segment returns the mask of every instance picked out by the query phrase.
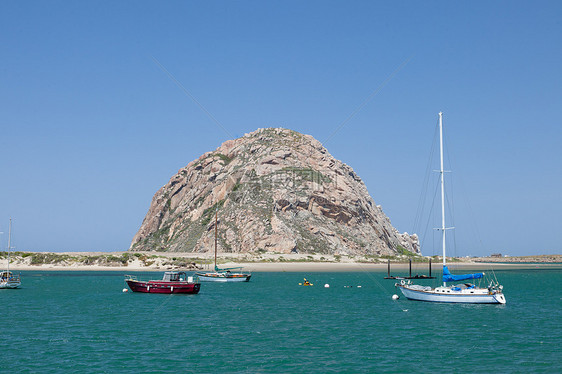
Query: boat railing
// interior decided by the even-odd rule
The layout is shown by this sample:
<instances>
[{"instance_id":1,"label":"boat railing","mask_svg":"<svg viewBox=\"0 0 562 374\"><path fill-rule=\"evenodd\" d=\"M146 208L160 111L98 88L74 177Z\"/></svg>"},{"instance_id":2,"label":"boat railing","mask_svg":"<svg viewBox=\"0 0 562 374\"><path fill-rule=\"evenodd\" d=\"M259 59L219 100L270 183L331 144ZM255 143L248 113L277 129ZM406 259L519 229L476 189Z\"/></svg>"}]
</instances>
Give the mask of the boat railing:
<instances>
[{"instance_id":1,"label":"boat railing","mask_svg":"<svg viewBox=\"0 0 562 374\"><path fill-rule=\"evenodd\" d=\"M187 275L183 278L181 278L181 281L186 281L192 283L199 283L199 277L195 274L191 275ZM136 275L132 275L126 274L125 277L125 281L129 280L134 281L138 281L138 280Z\"/></svg>"}]
</instances>

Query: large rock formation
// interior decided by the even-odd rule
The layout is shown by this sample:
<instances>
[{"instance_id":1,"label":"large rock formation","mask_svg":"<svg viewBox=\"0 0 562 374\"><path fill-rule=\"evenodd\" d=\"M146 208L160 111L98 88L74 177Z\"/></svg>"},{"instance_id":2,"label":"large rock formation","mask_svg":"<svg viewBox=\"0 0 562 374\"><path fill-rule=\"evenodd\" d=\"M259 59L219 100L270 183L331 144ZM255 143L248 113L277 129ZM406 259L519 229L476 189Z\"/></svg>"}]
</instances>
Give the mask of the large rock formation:
<instances>
[{"instance_id":1,"label":"large rock formation","mask_svg":"<svg viewBox=\"0 0 562 374\"><path fill-rule=\"evenodd\" d=\"M257 129L239 139L226 141L215 151L206 153L180 170L171 180L156 193L140 229L133 239L129 250L206 252L214 248L215 211L218 211L218 252L260 252L389 255L406 250L420 253L417 235L400 234L392 225L380 206L376 206L362 181L352 168L331 156L321 144L311 136L280 128Z\"/></svg>"}]
</instances>

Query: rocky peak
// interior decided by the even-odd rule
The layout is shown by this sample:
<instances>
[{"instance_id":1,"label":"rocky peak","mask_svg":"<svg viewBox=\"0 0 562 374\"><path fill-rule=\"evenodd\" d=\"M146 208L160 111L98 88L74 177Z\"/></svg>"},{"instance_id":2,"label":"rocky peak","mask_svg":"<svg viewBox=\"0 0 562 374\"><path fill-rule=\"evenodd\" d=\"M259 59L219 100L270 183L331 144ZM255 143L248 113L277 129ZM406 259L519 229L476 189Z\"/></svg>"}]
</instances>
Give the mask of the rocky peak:
<instances>
[{"instance_id":1,"label":"rocky peak","mask_svg":"<svg viewBox=\"0 0 562 374\"><path fill-rule=\"evenodd\" d=\"M391 224L389 219L374 202L361 179L352 168L331 156L321 143L311 136L281 128L268 128L257 130L238 139L226 141L213 152L207 152L181 169L154 196L149 210L131 244L131 250L206 252L212 250L214 245L214 214L218 212L218 244L220 252L293 252L339 254L394 254L405 249L419 254L419 243L416 235L400 234Z\"/></svg>"}]
</instances>

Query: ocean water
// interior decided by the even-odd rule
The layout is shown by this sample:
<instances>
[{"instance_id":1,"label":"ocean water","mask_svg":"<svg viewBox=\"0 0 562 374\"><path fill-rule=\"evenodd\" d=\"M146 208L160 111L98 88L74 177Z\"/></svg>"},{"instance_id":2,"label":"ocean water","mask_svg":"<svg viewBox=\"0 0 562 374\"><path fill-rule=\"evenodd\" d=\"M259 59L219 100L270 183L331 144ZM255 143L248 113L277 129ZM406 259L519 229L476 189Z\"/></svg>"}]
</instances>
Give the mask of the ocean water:
<instances>
[{"instance_id":1,"label":"ocean water","mask_svg":"<svg viewBox=\"0 0 562 374\"><path fill-rule=\"evenodd\" d=\"M209 373L304 373L353 372L372 373L441 372L562 373L562 270L508 270L495 272L504 286L508 305L453 305L410 301L402 297L393 302L394 282L383 279L385 272L323 273L254 273L250 283L230 284L203 283L199 295L167 295L124 293L123 272L22 272L23 286L20 290L0 290L0 368L2 372L70 373L136 373L140 372ZM313 287L298 286L305 276L313 283ZM147 279L162 276L157 274L137 274Z\"/></svg>"}]
</instances>

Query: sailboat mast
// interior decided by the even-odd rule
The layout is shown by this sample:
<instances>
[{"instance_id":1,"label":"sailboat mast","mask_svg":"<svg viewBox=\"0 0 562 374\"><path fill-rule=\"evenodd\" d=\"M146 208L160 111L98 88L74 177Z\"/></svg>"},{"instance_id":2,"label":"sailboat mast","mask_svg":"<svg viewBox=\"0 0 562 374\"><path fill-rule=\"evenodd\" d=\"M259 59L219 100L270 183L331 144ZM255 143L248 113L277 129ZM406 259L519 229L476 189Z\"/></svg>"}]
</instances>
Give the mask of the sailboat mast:
<instances>
[{"instance_id":1,"label":"sailboat mast","mask_svg":"<svg viewBox=\"0 0 562 374\"><path fill-rule=\"evenodd\" d=\"M8 258L7 271L9 272L10 259L11 243L11 234L12 220L10 217L9 225L9 229L8 246Z\"/></svg>"},{"instance_id":2,"label":"sailboat mast","mask_svg":"<svg viewBox=\"0 0 562 374\"><path fill-rule=\"evenodd\" d=\"M217 206L215 217L215 256L214 260L215 266L215 270L216 272L217 264L217 234L218 216L218 208Z\"/></svg>"},{"instance_id":3,"label":"sailboat mast","mask_svg":"<svg viewBox=\"0 0 562 374\"><path fill-rule=\"evenodd\" d=\"M443 113L439 111L439 119L440 141L440 168L441 190L441 202L442 224L441 228L442 232L442 240L443 262L443 266L447 265L446 264L446 240L445 217L445 205L444 182L444 171L443 148L443 134L442 117Z\"/></svg>"}]
</instances>

